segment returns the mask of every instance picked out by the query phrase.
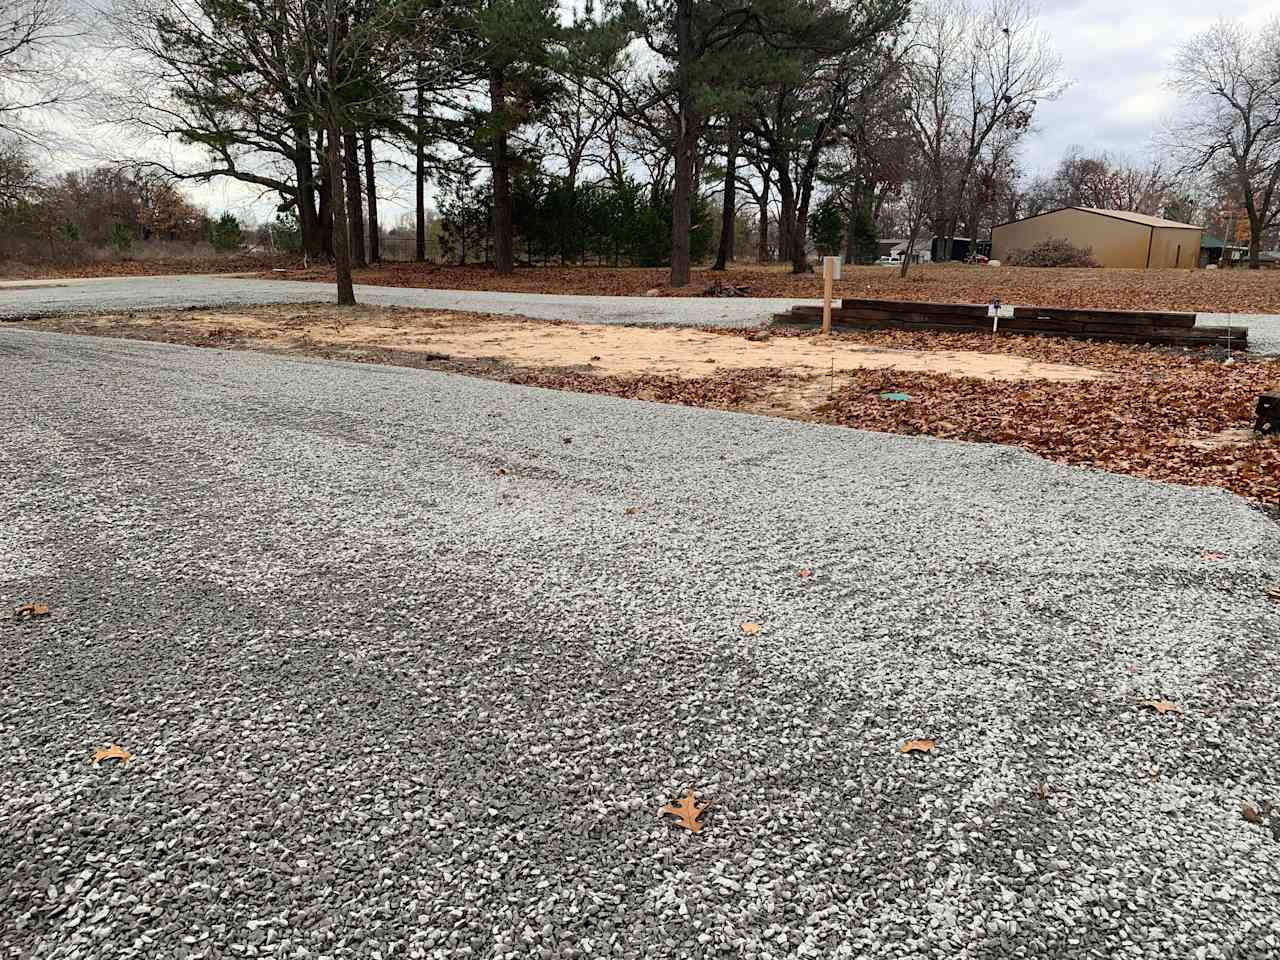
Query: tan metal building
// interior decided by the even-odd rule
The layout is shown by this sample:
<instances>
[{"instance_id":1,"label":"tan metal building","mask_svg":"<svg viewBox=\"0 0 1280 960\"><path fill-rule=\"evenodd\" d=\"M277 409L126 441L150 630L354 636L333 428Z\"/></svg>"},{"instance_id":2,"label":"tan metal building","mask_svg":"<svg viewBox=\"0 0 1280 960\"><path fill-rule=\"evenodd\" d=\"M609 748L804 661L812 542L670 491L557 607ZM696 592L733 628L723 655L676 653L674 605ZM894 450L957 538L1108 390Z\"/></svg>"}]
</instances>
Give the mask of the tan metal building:
<instances>
[{"instance_id":1,"label":"tan metal building","mask_svg":"<svg viewBox=\"0 0 1280 960\"><path fill-rule=\"evenodd\" d=\"M1201 227L1131 212L1079 207L1067 207L995 226L992 232L992 259L1003 260L1013 251L1029 248L1040 242L1051 239L1065 239L1076 247L1092 249L1092 257L1105 267L1147 268L1162 267L1196 268L1199 264Z\"/></svg>"}]
</instances>

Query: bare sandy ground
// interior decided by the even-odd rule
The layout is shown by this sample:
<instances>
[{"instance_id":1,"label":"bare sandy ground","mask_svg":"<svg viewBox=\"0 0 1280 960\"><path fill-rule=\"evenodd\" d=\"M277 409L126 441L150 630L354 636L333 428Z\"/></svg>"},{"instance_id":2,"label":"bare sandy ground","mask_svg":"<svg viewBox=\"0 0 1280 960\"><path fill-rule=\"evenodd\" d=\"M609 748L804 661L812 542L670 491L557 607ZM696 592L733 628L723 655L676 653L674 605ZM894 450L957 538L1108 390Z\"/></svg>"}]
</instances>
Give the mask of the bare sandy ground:
<instances>
[{"instance_id":1,"label":"bare sandy ground","mask_svg":"<svg viewBox=\"0 0 1280 960\"><path fill-rule=\"evenodd\" d=\"M279 349L326 347L332 349L382 348L433 355L437 359L465 360L488 359L528 367L579 367L608 377L656 374L693 378L726 369L776 368L808 378L859 369L884 369L1005 380L1084 381L1108 376L1101 370L1010 355L949 350L927 351L893 349L820 338L772 338L760 341L697 330L546 322L476 314L370 307L342 310L326 305L277 305L227 311L188 311L90 317L80 320L80 329L129 327L173 334L180 340L233 335L243 346Z\"/></svg>"}]
</instances>

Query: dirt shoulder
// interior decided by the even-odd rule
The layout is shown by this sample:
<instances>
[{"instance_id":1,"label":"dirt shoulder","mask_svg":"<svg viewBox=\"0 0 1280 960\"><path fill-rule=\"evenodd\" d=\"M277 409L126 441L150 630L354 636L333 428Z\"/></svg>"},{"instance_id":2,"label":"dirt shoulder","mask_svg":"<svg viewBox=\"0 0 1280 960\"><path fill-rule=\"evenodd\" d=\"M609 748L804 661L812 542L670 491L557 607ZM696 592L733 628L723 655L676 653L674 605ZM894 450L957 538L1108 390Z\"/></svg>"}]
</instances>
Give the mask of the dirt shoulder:
<instances>
[{"instance_id":1,"label":"dirt shoulder","mask_svg":"<svg viewBox=\"0 0 1280 960\"><path fill-rule=\"evenodd\" d=\"M1056 461L1166 481L1226 488L1265 505L1280 506L1280 438L1259 439L1250 431L1257 395L1280 386L1280 360L1240 359L1228 366L1207 355L1180 354L1143 347L989 335L876 332L838 335L828 340L804 332L775 332L762 341L740 331L586 325L453 312L370 307L345 310L329 305L283 306L56 318L24 322L30 328L182 343L204 347L250 349L437 370L552 388L769 415L866 429L1017 446Z\"/></svg>"}]
</instances>

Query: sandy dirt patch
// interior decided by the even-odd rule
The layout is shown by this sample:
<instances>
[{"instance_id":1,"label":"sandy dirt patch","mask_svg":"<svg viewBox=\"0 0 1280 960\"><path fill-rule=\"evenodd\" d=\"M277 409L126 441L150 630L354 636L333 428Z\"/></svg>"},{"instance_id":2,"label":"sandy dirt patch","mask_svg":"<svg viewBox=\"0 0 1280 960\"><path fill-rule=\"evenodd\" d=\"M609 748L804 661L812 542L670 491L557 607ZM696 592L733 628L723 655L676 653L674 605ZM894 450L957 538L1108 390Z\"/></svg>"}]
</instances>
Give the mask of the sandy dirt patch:
<instances>
[{"instance_id":1,"label":"sandy dirt patch","mask_svg":"<svg viewBox=\"0 0 1280 960\"><path fill-rule=\"evenodd\" d=\"M706 376L709 365L724 369L774 368L803 377L829 376L857 369L884 369L1009 381L1026 380L1077 381L1104 378L1107 373L1084 366L1042 361L1008 354L967 351L894 349L837 339L772 337L759 341L700 330L550 322L465 313L362 306L350 312L322 306L279 305L236 311L191 311L99 316L87 320L94 325L185 329L192 337L233 334L255 346L286 349L317 345L358 350L369 347L418 352L452 360L497 360L514 365L540 367L581 367L607 376L666 375L689 378Z\"/></svg>"}]
</instances>

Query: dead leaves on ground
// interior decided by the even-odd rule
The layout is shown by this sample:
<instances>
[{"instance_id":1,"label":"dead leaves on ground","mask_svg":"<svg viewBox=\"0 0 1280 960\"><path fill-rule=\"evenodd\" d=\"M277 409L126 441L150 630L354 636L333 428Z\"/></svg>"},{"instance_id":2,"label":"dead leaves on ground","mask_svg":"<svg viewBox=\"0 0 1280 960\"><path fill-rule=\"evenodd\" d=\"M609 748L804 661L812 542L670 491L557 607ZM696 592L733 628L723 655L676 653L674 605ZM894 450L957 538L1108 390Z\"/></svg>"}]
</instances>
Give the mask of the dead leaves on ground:
<instances>
[{"instance_id":1,"label":"dead leaves on ground","mask_svg":"<svg viewBox=\"0 0 1280 960\"><path fill-rule=\"evenodd\" d=\"M117 761L122 765L127 764L133 755L114 743L110 747L95 750L93 762L93 766L97 767L105 760Z\"/></svg>"},{"instance_id":2,"label":"dead leaves on ground","mask_svg":"<svg viewBox=\"0 0 1280 960\"><path fill-rule=\"evenodd\" d=\"M1181 714L1183 712L1180 706L1166 700L1146 700L1138 704L1142 707L1148 708L1153 710L1162 716L1169 713Z\"/></svg>"},{"instance_id":3,"label":"dead leaves on ground","mask_svg":"<svg viewBox=\"0 0 1280 960\"><path fill-rule=\"evenodd\" d=\"M1240 811L1242 819L1254 825L1267 827L1270 831L1272 839L1280 843L1280 807L1271 800L1265 798L1257 808L1246 802L1241 803Z\"/></svg>"},{"instance_id":4,"label":"dead leaves on ground","mask_svg":"<svg viewBox=\"0 0 1280 960\"><path fill-rule=\"evenodd\" d=\"M994 339L986 335L892 333L849 336L853 341L903 349L962 350L1010 354L1037 360L1090 366L1110 373L1106 379L1073 382L987 380L902 371L853 369L842 373L834 398L821 409L822 421L854 428L1016 446L1053 461L1167 482L1220 487L1265 504L1280 505L1280 436L1260 438L1248 432L1258 394L1280 380L1280 360L1257 358L1227 367L1208 356L1171 354L1146 348L1015 337ZM879 397L896 391L912 395L913 403L884 403ZM1243 431L1244 441L1223 433L1228 430ZM1226 559L1209 550L1203 559Z\"/></svg>"},{"instance_id":5,"label":"dead leaves on ground","mask_svg":"<svg viewBox=\"0 0 1280 960\"><path fill-rule=\"evenodd\" d=\"M1241 804L1241 814L1242 818L1251 823L1258 825L1264 824L1265 820L1263 813L1248 803Z\"/></svg>"},{"instance_id":6,"label":"dead leaves on ground","mask_svg":"<svg viewBox=\"0 0 1280 960\"><path fill-rule=\"evenodd\" d=\"M50 608L46 605L41 603L25 603L14 608L14 619L20 621L26 619L39 618L49 616L51 612Z\"/></svg>"},{"instance_id":7,"label":"dead leaves on ground","mask_svg":"<svg viewBox=\"0 0 1280 960\"><path fill-rule=\"evenodd\" d=\"M917 753L927 753L933 750L937 745L937 741L933 739L913 739L908 741L900 747L900 752L904 754Z\"/></svg>"},{"instance_id":8,"label":"dead leaves on ground","mask_svg":"<svg viewBox=\"0 0 1280 960\"><path fill-rule=\"evenodd\" d=\"M675 824L696 833L700 832L704 825L700 818L712 805L710 801L699 804L695 792L691 789L686 796L673 804L669 803L660 808L658 813L675 817Z\"/></svg>"},{"instance_id":9,"label":"dead leaves on ground","mask_svg":"<svg viewBox=\"0 0 1280 960\"><path fill-rule=\"evenodd\" d=\"M1201 312L1280 313L1280 287L1271 271L1097 270L1039 268L981 267L959 264L931 264L912 267L906 279L881 267L846 266L844 277L834 285L835 295L933 302L989 303L996 296L1005 303L1034 306L1079 307L1140 310L1149 309ZM509 275L499 275L490 267L390 262L353 271L357 283L440 289L599 295L695 296L716 283L735 288L749 287L750 296L810 299L821 296L821 278L813 274L796 275L776 268L740 266L722 274L705 268L693 269L689 286L671 288L669 268L519 267ZM332 280L332 267L290 270L287 279ZM164 273L191 272L193 267L160 269L149 266L157 261L137 261L131 271ZM108 263L87 266L102 276L130 270L126 264ZM221 260L209 259L194 272L226 271ZM255 261L263 272L276 265L302 266L297 259L280 264ZM253 271L252 258L238 258L238 269ZM68 275L89 275L55 265L48 267Z\"/></svg>"},{"instance_id":10,"label":"dead leaves on ground","mask_svg":"<svg viewBox=\"0 0 1280 960\"><path fill-rule=\"evenodd\" d=\"M762 628L760 624L753 622L746 622L741 625L742 632L747 635L754 635L759 634Z\"/></svg>"}]
</instances>

